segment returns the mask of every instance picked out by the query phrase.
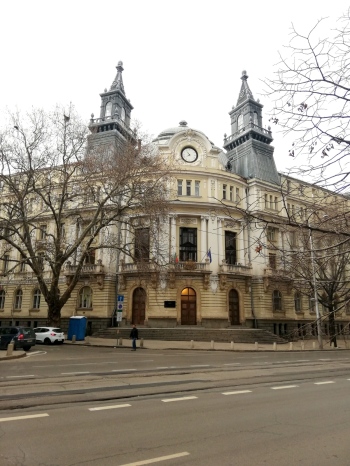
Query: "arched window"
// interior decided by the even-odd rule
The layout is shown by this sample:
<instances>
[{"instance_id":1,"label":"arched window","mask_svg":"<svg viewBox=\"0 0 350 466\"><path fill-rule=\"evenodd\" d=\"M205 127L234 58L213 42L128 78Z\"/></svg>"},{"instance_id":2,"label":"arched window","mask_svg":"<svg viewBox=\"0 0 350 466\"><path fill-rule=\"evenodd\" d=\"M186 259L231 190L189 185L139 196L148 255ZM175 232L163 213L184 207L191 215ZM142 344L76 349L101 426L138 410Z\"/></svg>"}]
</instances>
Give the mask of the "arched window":
<instances>
[{"instance_id":1,"label":"arched window","mask_svg":"<svg viewBox=\"0 0 350 466\"><path fill-rule=\"evenodd\" d=\"M279 290L274 290L272 296L273 311L282 311L282 296Z\"/></svg>"},{"instance_id":2,"label":"arched window","mask_svg":"<svg viewBox=\"0 0 350 466\"><path fill-rule=\"evenodd\" d=\"M126 115L124 107L122 107L121 110L120 117L122 121L125 121L125 117Z\"/></svg>"},{"instance_id":3,"label":"arched window","mask_svg":"<svg viewBox=\"0 0 350 466\"><path fill-rule=\"evenodd\" d=\"M257 112L253 112L253 123L256 125L258 125L258 116Z\"/></svg>"},{"instance_id":4,"label":"arched window","mask_svg":"<svg viewBox=\"0 0 350 466\"><path fill-rule=\"evenodd\" d=\"M237 121L238 123L238 131L242 129L243 127L243 116L241 113L238 117Z\"/></svg>"},{"instance_id":5,"label":"arched window","mask_svg":"<svg viewBox=\"0 0 350 466\"><path fill-rule=\"evenodd\" d=\"M33 309L40 309L41 293L40 289L35 289L33 295Z\"/></svg>"},{"instance_id":6,"label":"arched window","mask_svg":"<svg viewBox=\"0 0 350 466\"><path fill-rule=\"evenodd\" d=\"M4 309L5 301L5 291L3 290L1 291L0 292L0 309Z\"/></svg>"},{"instance_id":7,"label":"arched window","mask_svg":"<svg viewBox=\"0 0 350 466\"><path fill-rule=\"evenodd\" d=\"M81 289L79 295L79 307L82 308L92 308L92 291L90 287L86 286Z\"/></svg>"},{"instance_id":8,"label":"arched window","mask_svg":"<svg viewBox=\"0 0 350 466\"><path fill-rule=\"evenodd\" d=\"M301 296L299 292L296 292L294 295L294 302L295 312L297 313L301 312Z\"/></svg>"},{"instance_id":9,"label":"arched window","mask_svg":"<svg viewBox=\"0 0 350 466\"><path fill-rule=\"evenodd\" d=\"M309 299L309 312L311 313L315 313L316 308L315 303L315 298L312 296L310 296Z\"/></svg>"},{"instance_id":10,"label":"arched window","mask_svg":"<svg viewBox=\"0 0 350 466\"><path fill-rule=\"evenodd\" d=\"M17 290L15 294L15 301L14 305L15 309L21 309L22 305L22 300L23 294L22 290Z\"/></svg>"},{"instance_id":11,"label":"arched window","mask_svg":"<svg viewBox=\"0 0 350 466\"><path fill-rule=\"evenodd\" d=\"M110 101L106 104L105 111L105 117L110 117L112 114L112 102Z\"/></svg>"}]
</instances>

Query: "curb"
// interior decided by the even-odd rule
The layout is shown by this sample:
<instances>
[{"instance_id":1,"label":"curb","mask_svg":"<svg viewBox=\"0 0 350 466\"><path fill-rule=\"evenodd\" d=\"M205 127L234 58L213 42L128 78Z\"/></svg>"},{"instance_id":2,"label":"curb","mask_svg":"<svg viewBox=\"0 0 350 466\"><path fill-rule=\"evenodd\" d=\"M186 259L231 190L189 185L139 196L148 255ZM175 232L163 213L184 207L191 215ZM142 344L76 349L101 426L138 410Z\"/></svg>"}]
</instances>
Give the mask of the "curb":
<instances>
[{"instance_id":1,"label":"curb","mask_svg":"<svg viewBox=\"0 0 350 466\"><path fill-rule=\"evenodd\" d=\"M0 362L2 361L18 359L25 357L27 356L26 352L21 353L23 354L17 354L9 356L0 357Z\"/></svg>"}]
</instances>

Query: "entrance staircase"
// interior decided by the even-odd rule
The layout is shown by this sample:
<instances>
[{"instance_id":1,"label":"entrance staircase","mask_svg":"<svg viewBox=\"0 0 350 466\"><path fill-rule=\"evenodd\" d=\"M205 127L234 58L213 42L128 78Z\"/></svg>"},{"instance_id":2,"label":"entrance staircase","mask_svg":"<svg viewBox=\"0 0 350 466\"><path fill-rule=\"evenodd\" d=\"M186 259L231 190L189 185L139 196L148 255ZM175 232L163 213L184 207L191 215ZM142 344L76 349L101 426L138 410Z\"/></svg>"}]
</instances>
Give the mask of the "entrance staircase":
<instances>
[{"instance_id":1,"label":"entrance staircase","mask_svg":"<svg viewBox=\"0 0 350 466\"><path fill-rule=\"evenodd\" d=\"M184 326L172 328L153 328L138 326L139 333L139 337L145 340L181 341L192 341L209 342L212 340L216 342L223 342L248 343L253 344L257 341L259 344L286 343L288 342L279 336L265 330L259 329L241 328L211 329L199 327L188 327ZM113 327L100 330L92 335L94 337L112 339L120 338L127 339L129 338L131 327Z\"/></svg>"}]
</instances>

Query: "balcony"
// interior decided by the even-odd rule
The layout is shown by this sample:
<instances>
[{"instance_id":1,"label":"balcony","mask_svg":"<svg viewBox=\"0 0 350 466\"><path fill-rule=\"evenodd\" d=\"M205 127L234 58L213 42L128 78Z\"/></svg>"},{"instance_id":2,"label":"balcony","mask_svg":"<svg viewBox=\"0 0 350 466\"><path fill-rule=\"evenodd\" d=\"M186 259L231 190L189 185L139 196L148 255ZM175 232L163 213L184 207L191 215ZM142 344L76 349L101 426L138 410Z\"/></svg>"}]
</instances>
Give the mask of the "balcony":
<instances>
[{"instance_id":1,"label":"balcony","mask_svg":"<svg viewBox=\"0 0 350 466\"><path fill-rule=\"evenodd\" d=\"M99 287L99 289L103 289L104 283L104 279L105 275L104 266L101 260L98 260L96 264L84 264L81 269L79 274L79 278L89 278L90 281L96 281ZM64 273L66 277L66 282L68 286L70 284L73 276L76 275L78 267L77 265L71 265L70 261L68 261L65 268Z\"/></svg>"},{"instance_id":2,"label":"balcony","mask_svg":"<svg viewBox=\"0 0 350 466\"><path fill-rule=\"evenodd\" d=\"M220 265L220 268L219 273L228 274L233 274L239 276L251 276L252 274L252 267L248 266L245 266L240 263L232 264L227 264L225 260L224 259L222 265Z\"/></svg>"}]
</instances>

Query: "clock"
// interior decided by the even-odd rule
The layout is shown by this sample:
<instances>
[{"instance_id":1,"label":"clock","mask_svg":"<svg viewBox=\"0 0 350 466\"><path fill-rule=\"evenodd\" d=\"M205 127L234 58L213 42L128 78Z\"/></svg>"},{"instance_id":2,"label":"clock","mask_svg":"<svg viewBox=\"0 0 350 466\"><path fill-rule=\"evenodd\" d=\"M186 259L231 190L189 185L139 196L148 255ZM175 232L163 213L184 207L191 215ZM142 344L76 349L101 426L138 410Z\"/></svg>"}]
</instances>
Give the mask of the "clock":
<instances>
[{"instance_id":1,"label":"clock","mask_svg":"<svg viewBox=\"0 0 350 466\"><path fill-rule=\"evenodd\" d=\"M181 154L182 159L186 162L191 163L195 162L197 160L198 156L198 154L196 150L192 147L189 146L182 149Z\"/></svg>"}]
</instances>

